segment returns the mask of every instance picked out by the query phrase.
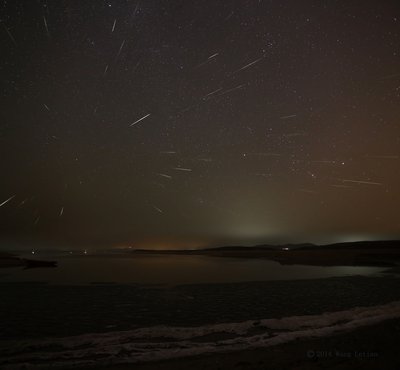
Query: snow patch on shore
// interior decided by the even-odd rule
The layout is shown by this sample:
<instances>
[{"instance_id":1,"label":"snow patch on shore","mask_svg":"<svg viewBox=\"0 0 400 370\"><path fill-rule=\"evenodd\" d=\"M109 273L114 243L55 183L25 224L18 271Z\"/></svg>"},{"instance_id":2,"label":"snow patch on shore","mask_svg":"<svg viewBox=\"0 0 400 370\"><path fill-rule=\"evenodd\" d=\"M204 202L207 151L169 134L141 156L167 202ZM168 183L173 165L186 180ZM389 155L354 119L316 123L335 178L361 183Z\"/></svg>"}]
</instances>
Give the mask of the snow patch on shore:
<instances>
[{"instance_id":1,"label":"snow patch on shore","mask_svg":"<svg viewBox=\"0 0 400 370\"><path fill-rule=\"evenodd\" d=\"M388 304L369 307L358 307L343 311L329 312L318 315L292 316L279 319L250 320L237 323L225 323L193 327L179 327L157 326L126 331L88 334L61 338L49 338L38 340L20 340L0 341L0 368L5 369L38 369L50 366L54 368L61 367L85 367L123 363L134 363L184 357L209 353L218 353L273 346L298 339L315 338L352 330L359 327L378 323L389 319L400 318L400 300Z\"/></svg>"}]
</instances>

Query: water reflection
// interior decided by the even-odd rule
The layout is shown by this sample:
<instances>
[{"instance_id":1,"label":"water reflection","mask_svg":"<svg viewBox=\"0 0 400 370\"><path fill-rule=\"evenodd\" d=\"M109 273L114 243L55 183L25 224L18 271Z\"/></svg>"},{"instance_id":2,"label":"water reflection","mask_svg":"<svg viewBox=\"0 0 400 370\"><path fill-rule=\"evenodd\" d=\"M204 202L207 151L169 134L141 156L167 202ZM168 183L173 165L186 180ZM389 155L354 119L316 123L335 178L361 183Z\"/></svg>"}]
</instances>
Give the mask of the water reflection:
<instances>
[{"instance_id":1,"label":"water reflection","mask_svg":"<svg viewBox=\"0 0 400 370\"><path fill-rule=\"evenodd\" d=\"M385 269L377 267L332 266L327 267L294 265L282 265L273 261L258 259L217 258L202 256L155 255L129 256L125 257L117 256L107 257L85 255L87 256L46 256L46 258L58 259L59 267L50 269L42 268L27 270L14 268L4 271L7 275L1 277L1 281L18 282L24 281L37 282L46 282L54 284L87 284L95 282L135 283L142 284L175 284L236 282L278 280L311 279L352 275L370 275L377 274Z\"/></svg>"}]
</instances>

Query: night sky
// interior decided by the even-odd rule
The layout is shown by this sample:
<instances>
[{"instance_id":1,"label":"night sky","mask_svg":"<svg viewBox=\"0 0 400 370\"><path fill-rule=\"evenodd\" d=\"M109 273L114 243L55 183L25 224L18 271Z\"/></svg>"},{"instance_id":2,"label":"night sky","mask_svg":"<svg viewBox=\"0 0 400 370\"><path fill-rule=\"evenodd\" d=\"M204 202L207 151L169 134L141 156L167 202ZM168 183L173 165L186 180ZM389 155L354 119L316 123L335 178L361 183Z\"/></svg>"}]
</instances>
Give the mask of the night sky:
<instances>
[{"instance_id":1,"label":"night sky","mask_svg":"<svg viewBox=\"0 0 400 370\"><path fill-rule=\"evenodd\" d=\"M1 4L0 45L1 108L0 113L0 228L2 245L12 242L27 242L78 245L129 245L161 248L272 242L327 242L400 237L400 5L398 1L300 1L210 0L10 1L2 0Z\"/></svg>"}]
</instances>

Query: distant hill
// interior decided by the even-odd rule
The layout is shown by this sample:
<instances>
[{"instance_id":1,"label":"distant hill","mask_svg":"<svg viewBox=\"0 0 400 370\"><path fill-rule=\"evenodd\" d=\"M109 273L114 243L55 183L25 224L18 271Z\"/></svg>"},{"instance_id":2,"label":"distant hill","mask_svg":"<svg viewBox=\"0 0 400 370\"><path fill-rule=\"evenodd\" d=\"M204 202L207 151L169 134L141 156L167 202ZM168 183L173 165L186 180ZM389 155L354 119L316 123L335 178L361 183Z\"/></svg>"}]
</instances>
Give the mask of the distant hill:
<instances>
[{"instance_id":1,"label":"distant hill","mask_svg":"<svg viewBox=\"0 0 400 370\"><path fill-rule=\"evenodd\" d=\"M199 249L163 250L141 249L135 249L129 250L129 253L161 254L200 254L204 253L245 252L254 252L292 250L311 250L327 250L346 249L351 250L366 249L364 250L373 249L400 249L400 240L388 240L386 241L362 241L338 243L323 245L318 245L310 243L288 244L275 245L265 244L250 246L242 246L238 245L213 247Z\"/></svg>"},{"instance_id":2,"label":"distant hill","mask_svg":"<svg viewBox=\"0 0 400 370\"><path fill-rule=\"evenodd\" d=\"M268 245L259 245L251 247L239 246L229 246L197 250L194 254L201 254L219 257L257 258L266 258L285 265L293 264L304 265L327 266L395 266L400 265L400 241L394 240L388 241L362 241L356 242L338 243L326 245L300 244L287 244L274 246Z\"/></svg>"},{"instance_id":3,"label":"distant hill","mask_svg":"<svg viewBox=\"0 0 400 370\"><path fill-rule=\"evenodd\" d=\"M243 246L225 246L208 248L200 249L200 251L233 251L250 250L248 249L255 250L274 250L278 247L267 245L258 245L249 247Z\"/></svg>"},{"instance_id":4,"label":"distant hill","mask_svg":"<svg viewBox=\"0 0 400 370\"><path fill-rule=\"evenodd\" d=\"M325 245L314 245L301 247L300 249L308 250L317 249L400 249L400 240L387 240L385 241L363 241L351 242L337 243Z\"/></svg>"},{"instance_id":5,"label":"distant hill","mask_svg":"<svg viewBox=\"0 0 400 370\"><path fill-rule=\"evenodd\" d=\"M384 241L362 241L352 242L336 243L324 245L318 245L310 243L291 244L273 245L264 244L266 245L244 246L225 246L201 249L197 251L211 252L214 251L216 252L221 251L251 251L274 250L290 249L291 250L316 250L349 249L400 249L400 240L386 240Z\"/></svg>"},{"instance_id":6,"label":"distant hill","mask_svg":"<svg viewBox=\"0 0 400 370\"><path fill-rule=\"evenodd\" d=\"M200 251L247 251L252 250L256 251L265 250L280 250L283 248L295 249L304 248L310 248L319 247L315 245L310 243L302 243L300 244L292 244L276 245L272 245L264 244L252 246L225 246L208 248L200 249Z\"/></svg>"}]
</instances>

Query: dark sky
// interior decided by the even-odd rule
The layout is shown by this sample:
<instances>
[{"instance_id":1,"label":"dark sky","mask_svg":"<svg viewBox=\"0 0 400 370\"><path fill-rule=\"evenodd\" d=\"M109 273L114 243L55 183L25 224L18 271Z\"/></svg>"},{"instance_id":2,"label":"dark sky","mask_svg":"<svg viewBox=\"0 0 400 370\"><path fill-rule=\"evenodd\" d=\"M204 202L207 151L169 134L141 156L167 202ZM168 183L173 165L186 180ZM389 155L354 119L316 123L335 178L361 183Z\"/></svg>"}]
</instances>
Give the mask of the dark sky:
<instances>
[{"instance_id":1,"label":"dark sky","mask_svg":"<svg viewBox=\"0 0 400 370\"><path fill-rule=\"evenodd\" d=\"M298 241L332 241L400 237L400 173L400 5L398 1L300 1L129 0L91 1L3 1L1 5L0 52L1 99L0 122L0 229L3 242L22 241L79 244L131 245L160 247Z\"/></svg>"}]
</instances>

